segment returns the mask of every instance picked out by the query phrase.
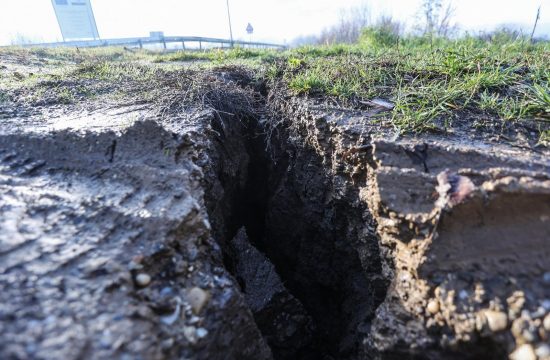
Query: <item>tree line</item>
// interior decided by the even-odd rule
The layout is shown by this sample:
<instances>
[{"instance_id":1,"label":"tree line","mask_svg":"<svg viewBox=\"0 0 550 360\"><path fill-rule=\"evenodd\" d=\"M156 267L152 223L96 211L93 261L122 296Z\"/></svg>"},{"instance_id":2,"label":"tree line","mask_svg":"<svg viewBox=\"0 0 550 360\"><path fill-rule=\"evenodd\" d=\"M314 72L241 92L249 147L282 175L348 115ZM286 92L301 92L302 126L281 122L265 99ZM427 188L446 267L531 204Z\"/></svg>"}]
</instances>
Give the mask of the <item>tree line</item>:
<instances>
[{"instance_id":1,"label":"tree line","mask_svg":"<svg viewBox=\"0 0 550 360\"><path fill-rule=\"evenodd\" d=\"M379 16L374 22L372 12L367 2L361 5L340 11L338 23L325 29L318 35L303 36L295 40L295 45L315 44L326 45L345 43L357 43L374 36L383 42L397 41L401 37L405 36L406 27L404 23L387 15ZM453 38L459 34L459 25L454 21L455 9L451 0L423 0L417 12L414 24L409 35L425 38ZM483 40L500 39L515 40L528 36L521 31L510 26L503 25L492 31L476 33L476 36ZM532 41L537 22L540 18L540 8L539 8L531 36Z\"/></svg>"}]
</instances>

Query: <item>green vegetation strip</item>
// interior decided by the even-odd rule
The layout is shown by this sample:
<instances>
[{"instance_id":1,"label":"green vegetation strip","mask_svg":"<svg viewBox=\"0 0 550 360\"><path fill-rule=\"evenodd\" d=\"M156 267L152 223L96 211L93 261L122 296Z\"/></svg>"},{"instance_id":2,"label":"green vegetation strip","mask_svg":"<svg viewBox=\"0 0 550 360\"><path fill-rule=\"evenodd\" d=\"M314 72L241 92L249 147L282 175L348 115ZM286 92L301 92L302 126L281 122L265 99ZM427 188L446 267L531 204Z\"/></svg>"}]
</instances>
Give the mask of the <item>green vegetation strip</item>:
<instances>
[{"instance_id":1,"label":"green vegetation strip","mask_svg":"<svg viewBox=\"0 0 550 360\"><path fill-rule=\"evenodd\" d=\"M161 54L147 51L116 48L83 50L59 49L37 49L23 50L15 48L0 50L0 57L19 56L33 56L45 59L53 64L71 62L75 65L62 71L39 76L33 75L34 80L0 78L0 101L4 102L13 97L10 93L13 89L22 88L33 89L36 99L48 93L54 102L69 103L80 99L105 93L126 94L140 88L142 97L155 86L155 80L171 72L181 71L181 61L200 67L226 66L232 64L245 65L255 71L259 80L272 84L281 84L294 95L334 100L343 106L361 107L371 99L380 98L395 105L390 112L382 114L401 132L419 132L445 129L460 121L470 127L484 126L488 124L527 121L535 123L541 140L548 141L550 117L550 45L547 41L532 44L527 41L495 38L489 41L471 37L454 40L422 38L414 37L402 39L367 28L359 44L306 47L282 51L234 48L230 50L182 51Z\"/></svg>"}]
</instances>

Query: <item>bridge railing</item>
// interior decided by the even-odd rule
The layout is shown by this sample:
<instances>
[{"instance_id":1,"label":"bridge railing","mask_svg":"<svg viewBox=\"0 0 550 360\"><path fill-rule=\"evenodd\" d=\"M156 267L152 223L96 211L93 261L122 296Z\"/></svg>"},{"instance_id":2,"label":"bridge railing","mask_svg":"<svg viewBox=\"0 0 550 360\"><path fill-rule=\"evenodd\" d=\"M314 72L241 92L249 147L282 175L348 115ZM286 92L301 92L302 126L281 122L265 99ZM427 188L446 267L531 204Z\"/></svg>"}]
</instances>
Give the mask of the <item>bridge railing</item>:
<instances>
[{"instance_id":1,"label":"bridge railing","mask_svg":"<svg viewBox=\"0 0 550 360\"><path fill-rule=\"evenodd\" d=\"M186 49L186 43L198 43L198 48L202 49L204 44L217 44L222 47L226 46L231 47L235 46L263 48L286 49L285 45L276 44L261 42L255 42L236 40L232 41L227 39L190 36L165 36L163 37L139 37L129 38L107 39L93 40L71 41L30 44L26 44L23 46L32 47L91 47L114 46L134 46L142 48L144 45L153 44L161 44L166 50L167 44L174 43L180 43L183 49Z\"/></svg>"}]
</instances>

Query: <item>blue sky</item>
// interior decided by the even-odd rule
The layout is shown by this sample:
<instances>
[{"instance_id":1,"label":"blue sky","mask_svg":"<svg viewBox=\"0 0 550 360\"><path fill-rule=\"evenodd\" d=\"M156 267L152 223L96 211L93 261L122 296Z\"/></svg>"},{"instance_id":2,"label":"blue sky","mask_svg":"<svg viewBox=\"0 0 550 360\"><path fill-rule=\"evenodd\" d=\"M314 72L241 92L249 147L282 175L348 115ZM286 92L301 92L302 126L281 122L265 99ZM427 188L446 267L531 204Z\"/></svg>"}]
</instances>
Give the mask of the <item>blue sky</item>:
<instances>
[{"instance_id":1,"label":"blue sky","mask_svg":"<svg viewBox=\"0 0 550 360\"><path fill-rule=\"evenodd\" d=\"M230 0L230 4L235 38L248 39L245 29L249 21L255 28L253 39L258 41L289 42L298 36L318 33L325 27L337 22L341 9L368 3L375 18L382 14L390 15L410 25L414 24L417 10L420 0L253 0ZM101 38L145 36L151 31L164 31L166 35L228 37L227 13L224 0L91 0ZM526 29L532 26L537 7L542 4L542 15L538 35L550 36L550 0L455 0L453 3L456 10L455 19L462 29L470 30L489 29L503 23L523 25ZM62 40L50 0L0 0L0 45L9 44L18 34L37 41L51 41Z\"/></svg>"}]
</instances>

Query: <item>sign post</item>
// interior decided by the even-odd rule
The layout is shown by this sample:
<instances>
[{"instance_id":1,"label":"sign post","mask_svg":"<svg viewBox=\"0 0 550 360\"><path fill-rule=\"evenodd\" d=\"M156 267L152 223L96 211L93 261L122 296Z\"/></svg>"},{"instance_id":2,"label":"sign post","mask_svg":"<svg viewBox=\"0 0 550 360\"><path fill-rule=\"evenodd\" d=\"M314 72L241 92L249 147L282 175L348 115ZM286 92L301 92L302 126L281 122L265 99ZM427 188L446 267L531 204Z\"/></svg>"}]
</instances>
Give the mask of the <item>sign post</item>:
<instances>
[{"instance_id":1,"label":"sign post","mask_svg":"<svg viewBox=\"0 0 550 360\"><path fill-rule=\"evenodd\" d=\"M52 0L52 3L61 32L64 41L71 40L87 40L91 39L95 40L100 38L91 5L90 0Z\"/></svg>"},{"instance_id":2,"label":"sign post","mask_svg":"<svg viewBox=\"0 0 550 360\"><path fill-rule=\"evenodd\" d=\"M252 23L248 23L247 27L246 28L246 32L248 33L250 40L251 43L252 41L252 35L254 30L251 24Z\"/></svg>"}]
</instances>

